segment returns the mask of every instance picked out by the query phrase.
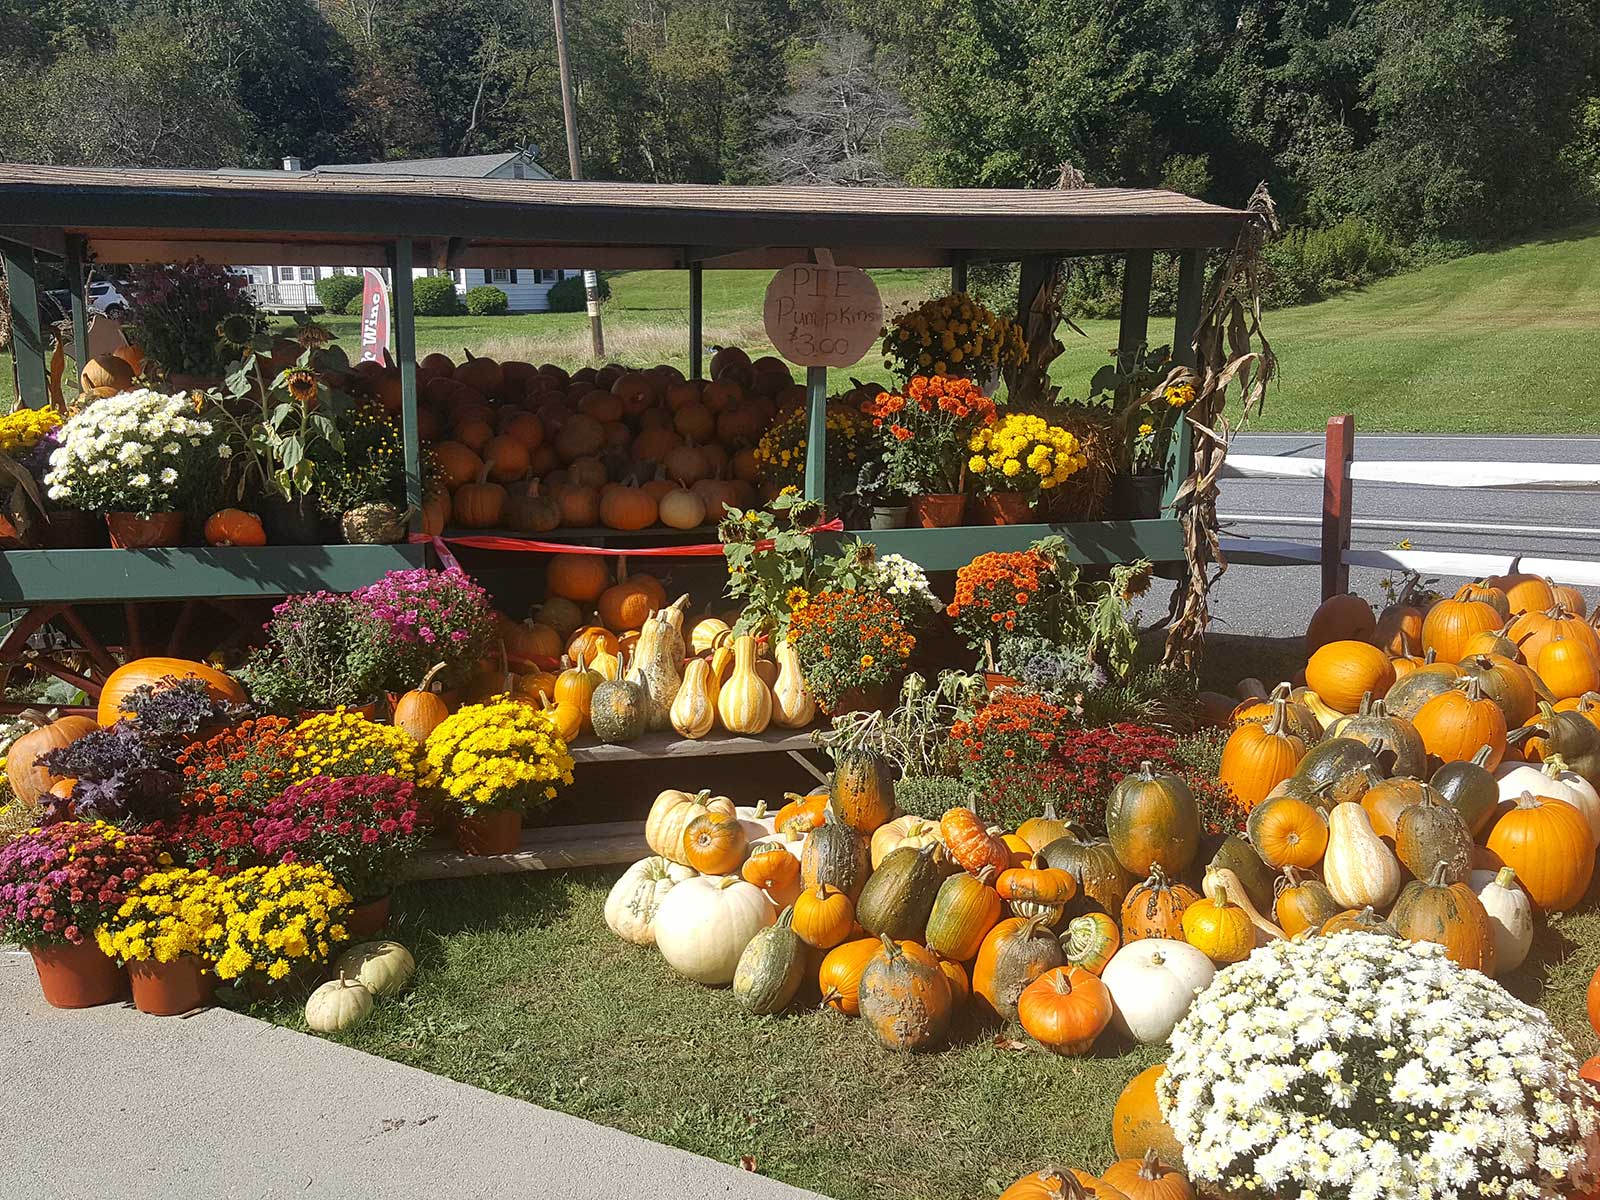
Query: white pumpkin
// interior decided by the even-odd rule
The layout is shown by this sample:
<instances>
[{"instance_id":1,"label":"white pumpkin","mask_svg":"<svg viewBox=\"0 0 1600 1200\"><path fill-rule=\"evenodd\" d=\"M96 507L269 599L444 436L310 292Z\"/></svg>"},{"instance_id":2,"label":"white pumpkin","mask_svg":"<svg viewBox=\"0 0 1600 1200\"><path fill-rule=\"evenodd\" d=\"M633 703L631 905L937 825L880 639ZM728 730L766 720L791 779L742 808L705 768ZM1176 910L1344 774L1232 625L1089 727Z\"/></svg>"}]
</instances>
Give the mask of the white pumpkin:
<instances>
[{"instance_id":1,"label":"white pumpkin","mask_svg":"<svg viewBox=\"0 0 1600 1200\"><path fill-rule=\"evenodd\" d=\"M1394 853L1373 829L1367 812L1358 803L1344 802L1335 806L1329 816L1329 839L1322 866L1324 882L1336 900L1348 908L1359 910L1368 906L1385 912L1398 894L1402 879L1401 867Z\"/></svg>"},{"instance_id":2,"label":"white pumpkin","mask_svg":"<svg viewBox=\"0 0 1600 1200\"><path fill-rule=\"evenodd\" d=\"M641 946L653 946L655 942L654 924L659 904L677 884L697 876L694 869L659 856L650 856L631 865L613 886L604 904L604 919L609 929L622 940Z\"/></svg>"},{"instance_id":3,"label":"white pumpkin","mask_svg":"<svg viewBox=\"0 0 1600 1200\"><path fill-rule=\"evenodd\" d=\"M1515 804L1525 790L1534 795L1559 799L1575 807L1583 814L1596 841L1600 843L1600 792L1583 776L1567 768L1557 755L1538 765L1523 763L1503 763L1495 772L1499 797L1503 803Z\"/></svg>"},{"instance_id":4,"label":"white pumpkin","mask_svg":"<svg viewBox=\"0 0 1600 1200\"><path fill-rule=\"evenodd\" d=\"M745 830L747 842L754 842L773 835L775 831L775 813L769 813L766 801L762 800L755 806L739 806L735 811L740 824Z\"/></svg>"},{"instance_id":5,"label":"white pumpkin","mask_svg":"<svg viewBox=\"0 0 1600 1200\"><path fill-rule=\"evenodd\" d=\"M1142 1044L1163 1043L1191 1006L1195 996L1211 984L1216 968L1203 952L1183 941L1148 937L1121 947L1104 969L1101 976L1114 1001L1114 1025L1122 1032Z\"/></svg>"},{"instance_id":6,"label":"white pumpkin","mask_svg":"<svg viewBox=\"0 0 1600 1200\"><path fill-rule=\"evenodd\" d=\"M777 910L761 889L739 877L731 876L696 876L673 887L656 911L655 932L657 946L667 964L688 978L709 986L731 984L741 954L755 933L775 922Z\"/></svg>"},{"instance_id":7,"label":"white pumpkin","mask_svg":"<svg viewBox=\"0 0 1600 1200\"><path fill-rule=\"evenodd\" d=\"M414 975L416 964L410 952L398 942L382 940L358 944L345 951L337 960L336 968L340 975L361 983L376 996L394 996L404 990Z\"/></svg>"},{"instance_id":8,"label":"white pumpkin","mask_svg":"<svg viewBox=\"0 0 1600 1200\"><path fill-rule=\"evenodd\" d=\"M919 849L935 843L943 844L938 823L920 816L907 814L896 818L879 827L871 836L870 849L871 866L875 871L884 859L893 850L904 846Z\"/></svg>"},{"instance_id":9,"label":"white pumpkin","mask_svg":"<svg viewBox=\"0 0 1600 1200\"><path fill-rule=\"evenodd\" d=\"M348 979L342 975L337 979L326 982L313 991L306 1001L304 1015L308 1027L318 1033L332 1033L350 1029L365 1020L372 1013L374 1004L372 992L363 984Z\"/></svg>"},{"instance_id":10,"label":"white pumpkin","mask_svg":"<svg viewBox=\"0 0 1600 1200\"><path fill-rule=\"evenodd\" d=\"M1488 916L1493 931L1494 951L1494 976L1504 975L1516 970L1526 959L1534 939L1534 916L1531 901L1516 879L1514 869L1502 866L1499 871L1473 871L1471 877L1471 887L1478 896Z\"/></svg>"},{"instance_id":11,"label":"white pumpkin","mask_svg":"<svg viewBox=\"0 0 1600 1200\"><path fill-rule=\"evenodd\" d=\"M776 832L753 840L757 842L773 842L781 845L787 850L798 860L802 859L805 845L808 836L791 829L781 833Z\"/></svg>"}]
</instances>

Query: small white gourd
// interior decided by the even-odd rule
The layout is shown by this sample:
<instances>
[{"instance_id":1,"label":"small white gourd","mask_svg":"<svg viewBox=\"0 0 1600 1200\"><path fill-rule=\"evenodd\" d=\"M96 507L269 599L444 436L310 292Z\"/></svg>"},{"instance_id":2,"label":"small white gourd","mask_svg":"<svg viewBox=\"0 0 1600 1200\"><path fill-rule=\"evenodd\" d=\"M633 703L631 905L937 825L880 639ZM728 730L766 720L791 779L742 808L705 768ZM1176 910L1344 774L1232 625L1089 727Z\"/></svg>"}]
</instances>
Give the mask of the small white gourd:
<instances>
[{"instance_id":1,"label":"small white gourd","mask_svg":"<svg viewBox=\"0 0 1600 1200\"><path fill-rule=\"evenodd\" d=\"M394 996L404 990L414 975L416 964L410 952L400 943L388 939L358 944L345 951L337 960L336 967L340 975L360 983L376 996Z\"/></svg>"},{"instance_id":2,"label":"small white gourd","mask_svg":"<svg viewBox=\"0 0 1600 1200\"><path fill-rule=\"evenodd\" d=\"M1373 829L1368 814L1360 804L1348 801L1336 805L1329 815L1329 839L1322 866L1324 882L1335 899L1348 908L1358 910L1368 906L1385 912L1399 892L1403 871L1394 853Z\"/></svg>"},{"instance_id":3,"label":"small white gourd","mask_svg":"<svg viewBox=\"0 0 1600 1200\"><path fill-rule=\"evenodd\" d=\"M1473 871L1471 885L1487 913L1493 933L1494 949L1494 975L1499 976L1515 971L1525 960L1530 951L1534 936L1534 915L1530 899L1518 883L1513 868L1503 867L1496 871Z\"/></svg>"},{"instance_id":4,"label":"small white gourd","mask_svg":"<svg viewBox=\"0 0 1600 1200\"><path fill-rule=\"evenodd\" d=\"M660 903L677 884L697 876L694 869L659 856L650 856L631 865L613 886L604 904L604 919L609 929L622 940L641 946L653 946L655 942L654 922Z\"/></svg>"},{"instance_id":5,"label":"small white gourd","mask_svg":"<svg viewBox=\"0 0 1600 1200\"><path fill-rule=\"evenodd\" d=\"M755 933L775 922L777 911L761 889L737 876L723 876L701 876L681 882L669 892L656 911L655 932L657 946L667 964L684 976L710 987L731 984L739 958Z\"/></svg>"},{"instance_id":6,"label":"small white gourd","mask_svg":"<svg viewBox=\"0 0 1600 1200\"><path fill-rule=\"evenodd\" d=\"M1100 978L1110 992L1114 1006L1114 1023L1117 1029L1141 1044L1164 1043L1192 1004L1195 996L1209 986L1215 974L1215 966L1203 952L1185 942L1161 938L1146 938L1121 947L1106 966Z\"/></svg>"},{"instance_id":7,"label":"small white gourd","mask_svg":"<svg viewBox=\"0 0 1600 1200\"><path fill-rule=\"evenodd\" d=\"M304 1015L308 1027L317 1033L336 1033L352 1028L370 1016L374 1005L372 992L362 983L351 981L342 974L339 978L325 983L313 991L306 1001Z\"/></svg>"}]
</instances>

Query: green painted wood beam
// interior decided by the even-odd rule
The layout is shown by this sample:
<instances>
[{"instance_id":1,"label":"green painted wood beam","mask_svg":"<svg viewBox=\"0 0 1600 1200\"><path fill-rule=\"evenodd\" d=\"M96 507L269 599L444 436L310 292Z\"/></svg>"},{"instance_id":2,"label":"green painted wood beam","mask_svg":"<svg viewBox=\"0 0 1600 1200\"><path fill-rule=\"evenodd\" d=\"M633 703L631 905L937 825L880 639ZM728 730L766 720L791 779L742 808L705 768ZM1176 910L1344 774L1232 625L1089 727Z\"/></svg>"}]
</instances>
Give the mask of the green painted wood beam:
<instances>
[{"instance_id":1,"label":"green painted wood beam","mask_svg":"<svg viewBox=\"0 0 1600 1200\"><path fill-rule=\"evenodd\" d=\"M1194 341L1201 317L1205 282L1205 255L1199 251L1187 251L1179 256L1179 277L1175 308L1173 356L1177 363L1191 367L1198 365Z\"/></svg>"},{"instance_id":2,"label":"green painted wood beam","mask_svg":"<svg viewBox=\"0 0 1600 1200\"><path fill-rule=\"evenodd\" d=\"M703 268L696 262L688 267L689 378L697 379L702 377L704 355L703 340Z\"/></svg>"},{"instance_id":3,"label":"green painted wood beam","mask_svg":"<svg viewBox=\"0 0 1600 1200\"><path fill-rule=\"evenodd\" d=\"M146 550L88 549L66 550L15 550L0 554L0 603L14 605L54 602L102 602L205 598L247 598L280 596L322 590L346 592L368 585L389 571L431 565L429 546L409 543L396 545L269 546L256 548L181 548Z\"/></svg>"},{"instance_id":4,"label":"green painted wood beam","mask_svg":"<svg viewBox=\"0 0 1600 1200\"><path fill-rule=\"evenodd\" d=\"M823 367L807 367L808 423L807 448L804 478L804 493L807 499L822 501L826 494L826 437L827 369Z\"/></svg>"},{"instance_id":5,"label":"green painted wood beam","mask_svg":"<svg viewBox=\"0 0 1600 1200\"><path fill-rule=\"evenodd\" d=\"M823 535L818 539L836 542L844 538L856 538L877 547L881 554L897 553L920 564L927 571L957 570L984 552L1020 551L1042 538L1058 534L1066 539L1072 561L1087 565L1108 565L1146 558L1154 562L1181 562L1185 560L1182 523L1172 517L1150 520L1079 523L1060 525L1029 525L851 531L841 534Z\"/></svg>"},{"instance_id":6,"label":"green painted wood beam","mask_svg":"<svg viewBox=\"0 0 1600 1200\"><path fill-rule=\"evenodd\" d=\"M33 247L7 241L0 241L0 258L4 261L12 318L12 349L19 401L23 406L38 409L49 403L44 333L39 320L39 305L36 281L37 259Z\"/></svg>"},{"instance_id":7,"label":"green painted wood beam","mask_svg":"<svg viewBox=\"0 0 1600 1200\"><path fill-rule=\"evenodd\" d=\"M401 380L402 400L403 467L405 476L407 505L410 512L410 526L413 532L420 531L423 496L421 472L413 285L414 248L410 238L399 238L391 251L391 292L396 358Z\"/></svg>"},{"instance_id":8,"label":"green painted wood beam","mask_svg":"<svg viewBox=\"0 0 1600 1200\"><path fill-rule=\"evenodd\" d=\"M1153 254L1148 251L1135 251L1127 254L1124 273L1118 343L1119 357L1126 363L1148 342L1148 323L1153 264Z\"/></svg>"},{"instance_id":9,"label":"green painted wood beam","mask_svg":"<svg viewBox=\"0 0 1600 1200\"><path fill-rule=\"evenodd\" d=\"M70 298L73 329L73 351L78 370L81 374L88 358L88 336L89 318L87 294L87 278L84 260L84 243L82 238L73 236L67 239L65 266Z\"/></svg>"}]
</instances>

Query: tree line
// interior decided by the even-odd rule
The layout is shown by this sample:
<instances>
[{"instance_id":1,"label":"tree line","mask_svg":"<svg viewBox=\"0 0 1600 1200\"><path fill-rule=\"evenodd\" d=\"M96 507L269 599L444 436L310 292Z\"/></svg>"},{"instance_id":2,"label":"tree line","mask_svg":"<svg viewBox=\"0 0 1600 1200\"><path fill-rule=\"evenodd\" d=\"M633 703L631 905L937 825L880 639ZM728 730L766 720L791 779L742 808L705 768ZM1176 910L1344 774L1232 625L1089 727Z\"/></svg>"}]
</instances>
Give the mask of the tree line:
<instances>
[{"instance_id":1,"label":"tree line","mask_svg":"<svg viewBox=\"0 0 1600 1200\"><path fill-rule=\"evenodd\" d=\"M1318 229L1359 221L1400 246L1473 244L1591 214L1600 195L1600 19L1592 0L818 0L581 0L567 9L586 171L592 178L743 183L786 182L1002 187L1049 187L1068 161L1094 185L1163 186L1236 205L1264 178L1291 222ZM322 162L484 153L534 145L547 168L566 173L550 5L534 0L1 0L0 159L64 164L275 167L285 154Z\"/></svg>"}]
</instances>

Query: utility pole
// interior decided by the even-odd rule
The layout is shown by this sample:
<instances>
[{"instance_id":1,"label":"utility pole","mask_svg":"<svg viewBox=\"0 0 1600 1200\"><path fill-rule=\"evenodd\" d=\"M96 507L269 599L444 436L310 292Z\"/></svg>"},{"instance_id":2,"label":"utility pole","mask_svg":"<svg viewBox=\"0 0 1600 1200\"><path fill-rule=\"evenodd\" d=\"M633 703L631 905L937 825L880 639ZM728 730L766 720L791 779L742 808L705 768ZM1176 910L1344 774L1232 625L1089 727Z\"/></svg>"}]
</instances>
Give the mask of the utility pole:
<instances>
[{"instance_id":1,"label":"utility pole","mask_svg":"<svg viewBox=\"0 0 1600 1200\"><path fill-rule=\"evenodd\" d=\"M558 67L571 180L577 181L583 179L572 78L566 38L563 0L552 0L554 32L558 58ZM605 359L605 346L600 306L598 273L591 269L583 269L587 311L590 323L592 354L597 362Z\"/></svg>"}]
</instances>

